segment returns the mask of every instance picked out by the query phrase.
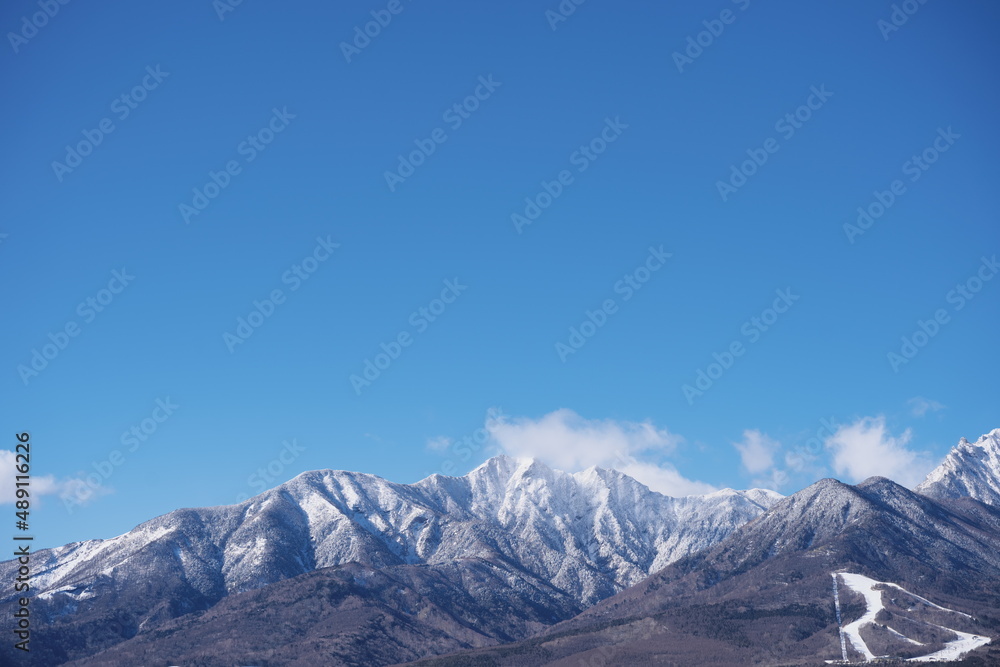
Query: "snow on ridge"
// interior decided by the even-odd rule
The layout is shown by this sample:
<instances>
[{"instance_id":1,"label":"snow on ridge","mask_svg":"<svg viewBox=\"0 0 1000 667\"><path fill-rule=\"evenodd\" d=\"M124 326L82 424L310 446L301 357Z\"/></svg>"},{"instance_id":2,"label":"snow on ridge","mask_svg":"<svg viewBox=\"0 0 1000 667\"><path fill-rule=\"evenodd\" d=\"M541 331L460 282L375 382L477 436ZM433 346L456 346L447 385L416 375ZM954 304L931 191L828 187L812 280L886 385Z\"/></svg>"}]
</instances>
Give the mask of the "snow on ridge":
<instances>
[{"instance_id":1,"label":"snow on ridge","mask_svg":"<svg viewBox=\"0 0 1000 667\"><path fill-rule=\"evenodd\" d=\"M915 488L916 492L935 498L956 498L967 496L988 504L1000 505L1000 427L980 437L974 444L964 438L951 450L940 464Z\"/></svg>"},{"instance_id":2,"label":"snow on ridge","mask_svg":"<svg viewBox=\"0 0 1000 667\"><path fill-rule=\"evenodd\" d=\"M399 484L368 474L328 470L309 471L237 505L181 510L155 518L118 537L39 552L39 592L70 584L86 586L102 575L123 581L161 571L220 577L227 591L252 589L316 567L330 567L354 561L376 568L401 563L442 563L476 554L488 559L500 558L555 584L582 603L594 603L687 554L710 546L765 510L778 494L761 490L742 492L729 489L702 496L672 498L649 489L623 472L596 467L573 474L550 468L537 459L493 457L463 477L430 477L413 484ZM185 540L179 555L172 541Z\"/></svg>"}]
</instances>

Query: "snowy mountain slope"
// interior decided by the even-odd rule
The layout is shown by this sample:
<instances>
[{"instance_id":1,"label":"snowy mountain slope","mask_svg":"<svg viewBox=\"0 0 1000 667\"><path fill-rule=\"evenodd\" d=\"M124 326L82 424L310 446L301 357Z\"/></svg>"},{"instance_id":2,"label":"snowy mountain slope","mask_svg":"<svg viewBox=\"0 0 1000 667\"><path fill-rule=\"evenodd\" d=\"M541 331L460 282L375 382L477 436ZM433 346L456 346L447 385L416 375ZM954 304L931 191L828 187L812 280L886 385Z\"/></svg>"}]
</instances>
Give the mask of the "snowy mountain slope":
<instances>
[{"instance_id":1,"label":"snowy mountain slope","mask_svg":"<svg viewBox=\"0 0 1000 667\"><path fill-rule=\"evenodd\" d=\"M230 667L234 665L331 666L383 665L469 648L494 645L530 635L560 619L569 618L582 610L579 604L537 579L474 558L440 565L402 565L376 569L353 563L314 571L258 589L230 595L202 614L187 614L159 625L155 632L143 632L104 651L69 662L68 667L119 667L123 665L192 665Z\"/></svg>"},{"instance_id":2,"label":"snowy mountain slope","mask_svg":"<svg viewBox=\"0 0 1000 667\"><path fill-rule=\"evenodd\" d=\"M933 470L915 490L919 493L936 498L956 498L968 496L987 504L1000 506L1000 429L995 429L972 444L964 438L956 445L937 468Z\"/></svg>"},{"instance_id":3,"label":"snowy mountain slope","mask_svg":"<svg viewBox=\"0 0 1000 667\"><path fill-rule=\"evenodd\" d=\"M763 489L746 492L726 490L703 496L671 498L658 494L622 473L594 468L574 474L553 470L536 461L499 456L460 478L435 475L411 485L396 484L368 474L327 470L308 472L238 505L175 511L147 522L124 535L35 552L32 560L39 615L60 620L60 635L66 643L92 642L82 628L85 621L107 623L112 627L105 645L152 629L183 614L210 608L229 594L253 590L312 571L352 563L375 569L404 566L440 566L463 559L478 559L525 579L539 580L552 587L550 606L589 605L620 591L667 564L719 541L782 497ZM15 562L0 563L0 577L14 577Z\"/></svg>"},{"instance_id":4,"label":"snowy mountain slope","mask_svg":"<svg viewBox=\"0 0 1000 667\"><path fill-rule=\"evenodd\" d=\"M483 648L418 661L412 664L436 667L488 664L500 667L560 667L583 664L678 664L695 666L749 664L775 666L822 664L842 658L831 586L831 574L848 572L891 584L898 590L886 596L886 610L874 611L876 626L868 623L865 599L840 586L843 623L856 631L877 655L948 656L974 650L979 664L1000 664L997 640L1000 636L1000 509L966 498L937 500L919 495L885 478L873 477L853 487L832 479L824 479L772 506L763 516L742 526L716 545L675 562L636 585L531 638L507 646ZM926 645L910 647L882 626L889 626ZM849 646L852 660L863 655ZM913 593L898 594L899 586ZM924 600L925 610L913 600Z\"/></svg>"}]
</instances>

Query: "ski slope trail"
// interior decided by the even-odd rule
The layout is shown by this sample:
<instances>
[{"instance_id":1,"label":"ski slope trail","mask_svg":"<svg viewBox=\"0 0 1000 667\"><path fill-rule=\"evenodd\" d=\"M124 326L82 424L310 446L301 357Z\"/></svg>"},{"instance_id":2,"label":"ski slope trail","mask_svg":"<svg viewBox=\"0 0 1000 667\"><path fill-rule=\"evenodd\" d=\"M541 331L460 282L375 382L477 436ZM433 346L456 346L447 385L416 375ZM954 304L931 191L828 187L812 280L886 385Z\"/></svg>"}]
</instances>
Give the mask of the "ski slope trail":
<instances>
[{"instance_id":1,"label":"ski slope trail","mask_svg":"<svg viewBox=\"0 0 1000 667\"><path fill-rule=\"evenodd\" d=\"M882 595L884 588L894 589L933 609L972 619L969 614L946 608L917 595L894 583L878 581L856 573L841 572L832 574L835 580L835 597L840 598L836 594L836 580L838 576L847 587L863 596L866 603L866 611L861 617L841 628L842 636L846 637L854 649L863 656L864 662L893 656L876 656L861 635L861 630L870 624L882 627L883 624L876 623L876 617L885 607ZM991 642L990 638L961 631L948 627L921 621L925 625L953 634L956 638L946 643L943 649L921 656L908 658L909 662L931 662L956 660L965 654ZM923 644L894 628L884 625L885 629L891 634L914 645ZM839 609L839 598L834 601Z\"/></svg>"}]
</instances>

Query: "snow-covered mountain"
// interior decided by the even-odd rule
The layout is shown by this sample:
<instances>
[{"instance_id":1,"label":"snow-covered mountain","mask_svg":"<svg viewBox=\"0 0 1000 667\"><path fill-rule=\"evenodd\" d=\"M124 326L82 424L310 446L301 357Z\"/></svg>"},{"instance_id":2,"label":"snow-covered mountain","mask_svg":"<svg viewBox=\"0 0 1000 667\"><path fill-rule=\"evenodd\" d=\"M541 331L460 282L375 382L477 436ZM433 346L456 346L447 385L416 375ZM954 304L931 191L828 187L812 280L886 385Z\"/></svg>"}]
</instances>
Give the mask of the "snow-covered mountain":
<instances>
[{"instance_id":1,"label":"snow-covered mountain","mask_svg":"<svg viewBox=\"0 0 1000 667\"><path fill-rule=\"evenodd\" d=\"M939 499L948 498L971 497L987 504L1000 506L1000 427L984 435L972 444L963 437L937 468L931 472L915 490L924 495Z\"/></svg>"},{"instance_id":2,"label":"snow-covered mountain","mask_svg":"<svg viewBox=\"0 0 1000 667\"><path fill-rule=\"evenodd\" d=\"M652 491L634 479L616 471L593 468L574 474L553 470L538 461L497 456L462 478L434 475L412 485L396 484L369 474L328 470L308 472L238 505L175 511L142 524L125 535L106 540L94 540L39 552L34 557L40 572L34 582L41 592L70 587L78 598L98 575L124 580L158 571L171 571L207 597L256 588L315 569L354 562L375 567L442 563L461 558L502 559L552 583L586 605L605 598L683 556L714 544L782 498L778 493L758 489L746 491L725 490L703 496L672 498Z\"/></svg>"},{"instance_id":3,"label":"snow-covered mountain","mask_svg":"<svg viewBox=\"0 0 1000 667\"><path fill-rule=\"evenodd\" d=\"M356 564L372 570L427 565L442 573L456 572L458 590L482 587L481 569L450 565L475 562L485 564L510 584L510 600L530 600L533 614L555 622L618 592L680 558L716 543L783 497L775 492L722 490L705 496L669 498L616 471L593 468L574 474L553 470L538 461L498 456L463 477L432 476L411 485L393 483L369 474L330 470L310 471L238 505L178 510L154 519L117 538L82 542L36 552L32 558L34 591L40 603L38 613L68 623L115 618L123 638L146 631L184 614L210 608L230 594L257 589L322 568ZM16 561L0 562L0 577L15 577ZM72 628L64 627L62 637L72 637Z\"/></svg>"}]
</instances>

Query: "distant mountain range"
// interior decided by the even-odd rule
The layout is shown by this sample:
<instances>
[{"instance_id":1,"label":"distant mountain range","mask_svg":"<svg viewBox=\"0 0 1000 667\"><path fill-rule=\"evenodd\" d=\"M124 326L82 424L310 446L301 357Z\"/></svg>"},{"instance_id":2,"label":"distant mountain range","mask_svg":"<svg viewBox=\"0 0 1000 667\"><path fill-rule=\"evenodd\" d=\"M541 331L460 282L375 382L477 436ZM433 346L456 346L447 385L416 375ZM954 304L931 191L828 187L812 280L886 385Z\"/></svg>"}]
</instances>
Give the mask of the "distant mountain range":
<instances>
[{"instance_id":1,"label":"distant mountain range","mask_svg":"<svg viewBox=\"0 0 1000 667\"><path fill-rule=\"evenodd\" d=\"M735 665L804 665L871 654L916 658L975 648L964 664L1000 664L1000 625L1000 432L999 428L972 444L963 439L914 492L880 477L853 486L825 479L787 498L760 489L678 498L663 497L622 473L594 468L574 475L553 470L536 461L496 457L460 479L436 475L411 485L394 484L371 475L331 470L309 472L236 506L176 510L117 538L72 544L34 554L33 665L389 665L416 661L422 665ZM855 591L851 582L889 582L885 592ZM832 583L838 581L842 623L836 620ZM0 577L14 578L15 562L0 563ZM4 665L15 657L9 644L0 648ZM0 613L8 614L13 598L0 599ZM842 649L840 626L851 625Z\"/></svg>"}]
</instances>

